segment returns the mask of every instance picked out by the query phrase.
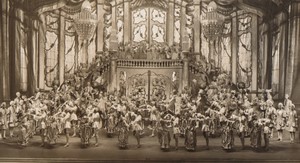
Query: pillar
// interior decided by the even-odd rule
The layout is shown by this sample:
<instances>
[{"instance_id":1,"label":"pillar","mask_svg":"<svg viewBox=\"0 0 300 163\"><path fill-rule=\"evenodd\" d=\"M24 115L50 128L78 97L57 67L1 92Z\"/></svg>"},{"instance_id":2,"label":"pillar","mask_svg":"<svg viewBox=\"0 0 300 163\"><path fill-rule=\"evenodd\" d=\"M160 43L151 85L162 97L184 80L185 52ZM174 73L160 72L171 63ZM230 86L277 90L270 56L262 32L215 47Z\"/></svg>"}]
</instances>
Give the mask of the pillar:
<instances>
[{"instance_id":1,"label":"pillar","mask_svg":"<svg viewBox=\"0 0 300 163\"><path fill-rule=\"evenodd\" d=\"M3 88L4 84L3 86L3 76L4 78L3 71L3 66L4 64L3 59L3 55L0 55L0 101L3 101L3 90L4 92ZM0 30L0 52L3 53L3 50L4 46L2 46L4 42L3 35L3 30ZM0 12L3 13L0 17L0 21L1 29L3 29L3 25L2 27L3 21L2 22L4 14L2 6L3 5L3 1L1 2L0 3Z\"/></svg>"},{"instance_id":2,"label":"pillar","mask_svg":"<svg viewBox=\"0 0 300 163\"><path fill-rule=\"evenodd\" d=\"M262 88L268 88L268 83L269 77L268 73L269 74L267 70L268 70L267 66L268 60L268 56L270 48L269 47L269 33L271 32L268 32L269 27L269 23L264 23L263 26L263 35L261 36L263 40L263 45L261 47L263 52L262 59Z\"/></svg>"},{"instance_id":3,"label":"pillar","mask_svg":"<svg viewBox=\"0 0 300 163\"><path fill-rule=\"evenodd\" d=\"M38 34L38 42L39 42L38 46L39 60L39 83L38 85L39 89L45 89L45 47L46 31L46 27L45 23L46 23L45 15L43 14L42 13L39 17Z\"/></svg>"},{"instance_id":4,"label":"pillar","mask_svg":"<svg viewBox=\"0 0 300 163\"><path fill-rule=\"evenodd\" d=\"M25 77L26 74L21 73L21 41L24 36L24 31L22 31L21 27L21 23L23 23L24 19L22 10L18 9L11 9L11 14L15 16L16 18L15 20L11 19L10 22L11 27L9 32L10 34L10 42L14 44L10 44L10 54L11 59L10 70L11 73L10 76L12 80L10 81L11 85L11 93L13 98L15 94L15 93L21 90L21 79ZM24 62L25 58L22 58L22 62ZM23 56L25 56L24 53Z\"/></svg>"},{"instance_id":5,"label":"pillar","mask_svg":"<svg viewBox=\"0 0 300 163\"><path fill-rule=\"evenodd\" d=\"M199 61L200 59L200 55L201 51L200 46L201 48L201 24L200 20L201 16L201 0L194 0L194 9L195 7L194 14L194 29L193 27L194 33L194 52L196 56L196 60Z\"/></svg>"},{"instance_id":6,"label":"pillar","mask_svg":"<svg viewBox=\"0 0 300 163\"><path fill-rule=\"evenodd\" d=\"M130 5L130 0L124 0L124 43L129 43L131 39L131 20Z\"/></svg>"},{"instance_id":7,"label":"pillar","mask_svg":"<svg viewBox=\"0 0 300 163\"><path fill-rule=\"evenodd\" d=\"M182 91L187 85L188 87L189 81L189 63L188 58L184 58L186 59L183 59L183 66L182 81Z\"/></svg>"},{"instance_id":8,"label":"pillar","mask_svg":"<svg viewBox=\"0 0 300 163\"><path fill-rule=\"evenodd\" d=\"M233 84L237 84L237 68L238 46L238 35L237 30L238 32L237 21L237 16L236 18L237 13L235 12L232 19L232 40L231 49L232 53L231 58L231 80Z\"/></svg>"},{"instance_id":9,"label":"pillar","mask_svg":"<svg viewBox=\"0 0 300 163\"><path fill-rule=\"evenodd\" d=\"M74 68L75 72L78 70L79 66L79 48L80 46L79 42L79 38L77 34L75 34L75 39L74 37L75 41L75 58L74 56L75 60L74 58L75 62L74 60L75 63Z\"/></svg>"},{"instance_id":10,"label":"pillar","mask_svg":"<svg viewBox=\"0 0 300 163\"><path fill-rule=\"evenodd\" d=\"M33 20L33 29L34 27L33 32L32 38L33 44L33 49L34 59L33 57L34 71L33 69L34 75L33 73L35 80L34 90L35 92L38 87L38 76L39 64L38 59L39 61L38 45L39 41L38 43L38 22L37 20Z\"/></svg>"},{"instance_id":11,"label":"pillar","mask_svg":"<svg viewBox=\"0 0 300 163\"><path fill-rule=\"evenodd\" d=\"M103 7L104 5L104 0L97 0L97 10L98 22L96 32L97 36L96 39L97 37L96 48L96 53L99 54L103 52L104 44L104 15L105 11Z\"/></svg>"},{"instance_id":12,"label":"pillar","mask_svg":"<svg viewBox=\"0 0 300 163\"><path fill-rule=\"evenodd\" d=\"M258 16L253 14L252 19L252 36L251 40L252 52L252 74L251 87L251 91L256 92L257 92L258 88L257 86L258 78L258 44ZM255 95L251 96L253 97L257 96Z\"/></svg>"},{"instance_id":13,"label":"pillar","mask_svg":"<svg viewBox=\"0 0 300 163\"><path fill-rule=\"evenodd\" d=\"M175 11L174 6L174 0L169 0L168 10L167 23L167 41L168 45L171 45L169 46L173 45L174 35L174 9Z\"/></svg>"},{"instance_id":14,"label":"pillar","mask_svg":"<svg viewBox=\"0 0 300 163\"><path fill-rule=\"evenodd\" d=\"M36 65L37 57L37 41L36 36L37 38L36 31L36 20L30 19L29 21L30 29L28 35L27 34L28 40L27 48L28 50L28 54L32 54L30 55L28 55L28 78L31 80L28 80L28 87L27 91L29 96L33 95L36 90L37 76L37 69Z\"/></svg>"},{"instance_id":15,"label":"pillar","mask_svg":"<svg viewBox=\"0 0 300 163\"><path fill-rule=\"evenodd\" d=\"M28 47L28 45L30 46L30 39L28 39L28 35L29 36L26 32L27 31L22 30L22 28L26 28L25 24L28 24L28 16L25 20L24 16L24 12L21 9L17 10L17 15L20 21L17 21L18 25L18 30L19 32L15 34L19 34L19 47L14 46L16 47L14 48L18 50L21 56L15 56L16 60L15 66L16 70L16 74L14 75L18 75L21 77L18 77L20 82L16 82L16 88L20 89L16 91L19 91L28 93L28 86L29 82L28 77L28 70L30 65L28 63L29 59L29 55L25 55L27 54L31 54L30 51L30 47ZM26 39L27 41L27 45L21 42ZM19 66L17 65L18 63L19 65Z\"/></svg>"},{"instance_id":16,"label":"pillar","mask_svg":"<svg viewBox=\"0 0 300 163\"><path fill-rule=\"evenodd\" d=\"M117 31L117 27L116 12L116 1L112 1L111 3L112 7L112 26L110 39L110 43L109 50L112 51L117 51L118 49L118 44Z\"/></svg>"},{"instance_id":17,"label":"pillar","mask_svg":"<svg viewBox=\"0 0 300 163\"><path fill-rule=\"evenodd\" d=\"M62 11L60 11L59 21L59 25L58 44L58 60L59 78L59 82L61 85L64 81L65 67L65 19L63 15L62 16Z\"/></svg>"},{"instance_id":18,"label":"pillar","mask_svg":"<svg viewBox=\"0 0 300 163\"><path fill-rule=\"evenodd\" d=\"M117 89L117 61L114 57L112 60L111 58L110 73L110 91L113 91L116 87Z\"/></svg>"},{"instance_id":19,"label":"pillar","mask_svg":"<svg viewBox=\"0 0 300 163\"><path fill-rule=\"evenodd\" d=\"M187 32L186 25L187 24L186 17L186 4L188 4L184 1L182 1L181 11L180 22L180 37L181 35L180 39L181 47L183 48L186 41L189 41L184 39L186 39L185 37L187 36ZM172 29L173 35L174 35L174 29ZM173 17L173 21L172 26L174 23L174 19ZM172 15L174 15L173 13ZM174 36L173 37L174 40Z\"/></svg>"},{"instance_id":20,"label":"pillar","mask_svg":"<svg viewBox=\"0 0 300 163\"><path fill-rule=\"evenodd\" d=\"M2 19L1 26L2 29L1 34L2 32L1 40L1 44L2 50L1 48L2 58L1 57L2 65L1 63L2 68L0 71L2 71L1 75L2 79L1 92L2 90L2 99L5 101L9 101L10 99L10 80L9 76L10 76L9 70L10 72L9 61L9 32L9 27L8 23L9 19L9 1L7 0L2 0L1 3L2 14L1 15Z\"/></svg>"},{"instance_id":21,"label":"pillar","mask_svg":"<svg viewBox=\"0 0 300 163\"><path fill-rule=\"evenodd\" d=\"M284 99L285 89L285 73L286 61L287 57L286 57L288 46L288 39L287 33L288 35L287 29L288 29L287 16L286 14L282 13L279 18L280 19L281 17L281 22L279 22L283 25L280 25L280 32L281 38L279 48L279 89L278 91L279 95L279 99ZM283 24L282 24L283 22L287 22Z\"/></svg>"}]
</instances>

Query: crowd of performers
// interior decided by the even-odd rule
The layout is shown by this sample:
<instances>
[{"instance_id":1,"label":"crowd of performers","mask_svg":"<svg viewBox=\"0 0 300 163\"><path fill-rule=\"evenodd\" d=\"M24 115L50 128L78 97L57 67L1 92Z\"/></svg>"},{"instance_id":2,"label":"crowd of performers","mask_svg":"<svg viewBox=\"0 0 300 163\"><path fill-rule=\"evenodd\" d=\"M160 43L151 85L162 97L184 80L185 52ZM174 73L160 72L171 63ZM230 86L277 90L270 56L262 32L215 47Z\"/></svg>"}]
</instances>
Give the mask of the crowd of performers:
<instances>
[{"instance_id":1,"label":"crowd of performers","mask_svg":"<svg viewBox=\"0 0 300 163\"><path fill-rule=\"evenodd\" d=\"M86 146L91 144L91 139L95 139L95 146L98 146L100 130L105 130L108 136L117 136L120 148L128 148L128 138L131 134L136 138L137 148L141 147L141 139L146 130L152 132L151 137L157 136L159 141L160 148L166 150L171 148L170 143L173 138L175 143L174 147L177 151L179 145L180 137L184 137L184 144L187 150L195 150L197 145L197 135L203 135L205 142L206 148L209 149L209 139L214 136L221 136L222 139L221 144L224 150L232 150L234 147L235 135L237 134L240 139L243 149L245 146L245 138L249 137L252 149L269 149L269 139L276 136L272 134L277 131L278 142L283 140L283 131L286 130L290 133L290 141L294 142L298 122L295 106L287 95L283 103L275 104L270 91L266 91L250 101L248 92L244 90L233 90L225 84L220 84L219 78L215 78L208 87L197 90L186 88L181 92L174 91L168 100L153 99L149 101L142 94L131 94L128 96L123 95L116 91L109 93L100 91L92 87L89 82L84 88L74 88L71 83L66 83L59 88L55 88L49 92L38 92L33 96L29 98L19 93L16 94L16 98L8 104L2 103L0 109L0 134L2 139L17 137L20 144L26 146L34 135L40 135L41 139L41 146L48 144L54 144L59 136L65 135L65 147L69 147L69 136L80 137L82 145Z\"/></svg>"}]
</instances>

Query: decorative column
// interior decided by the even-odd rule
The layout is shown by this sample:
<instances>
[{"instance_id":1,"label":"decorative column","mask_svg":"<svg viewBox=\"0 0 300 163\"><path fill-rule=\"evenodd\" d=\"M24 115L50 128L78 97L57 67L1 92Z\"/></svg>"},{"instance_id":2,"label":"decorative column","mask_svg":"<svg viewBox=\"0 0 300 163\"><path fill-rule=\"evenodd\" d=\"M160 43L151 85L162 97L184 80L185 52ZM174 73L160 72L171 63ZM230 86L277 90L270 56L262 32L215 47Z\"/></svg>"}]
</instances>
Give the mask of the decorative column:
<instances>
[{"instance_id":1,"label":"decorative column","mask_svg":"<svg viewBox=\"0 0 300 163\"><path fill-rule=\"evenodd\" d=\"M182 75L183 73L182 78L182 89L181 87L182 91L187 85L188 87L189 81L189 62L188 58L184 58L186 59L183 59L183 71Z\"/></svg>"},{"instance_id":2,"label":"decorative column","mask_svg":"<svg viewBox=\"0 0 300 163\"><path fill-rule=\"evenodd\" d=\"M262 31L263 35L261 36L263 40L263 46L260 47L263 48L262 63L262 88L268 88L269 74L267 70L268 70L268 56L270 50L269 36L270 38L269 25L270 27L269 23L264 23L262 28L263 32Z\"/></svg>"},{"instance_id":3,"label":"decorative column","mask_svg":"<svg viewBox=\"0 0 300 163\"><path fill-rule=\"evenodd\" d=\"M112 8L112 26L110 39L110 43L109 50L114 53L117 52L118 48L118 44L117 31L117 27L116 12L116 2L115 0L111 2ZM113 53L112 55L114 55Z\"/></svg>"},{"instance_id":4,"label":"decorative column","mask_svg":"<svg viewBox=\"0 0 300 163\"><path fill-rule=\"evenodd\" d=\"M124 0L124 43L129 43L131 39L131 19L130 4L130 0Z\"/></svg>"},{"instance_id":5,"label":"decorative column","mask_svg":"<svg viewBox=\"0 0 300 163\"><path fill-rule=\"evenodd\" d=\"M46 27L45 23L46 21L44 13L43 15L42 13L39 17L38 33L38 40L39 44L38 44L39 62L39 83L38 85L39 89L45 89L45 49L46 31Z\"/></svg>"},{"instance_id":6,"label":"decorative column","mask_svg":"<svg viewBox=\"0 0 300 163\"><path fill-rule=\"evenodd\" d=\"M58 60L59 78L59 82L61 85L64 81L65 69L65 19L63 15L62 16L62 11L60 11L59 20L59 24L58 45ZM85 50L85 47L84 48Z\"/></svg>"},{"instance_id":7,"label":"decorative column","mask_svg":"<svg viewBox=\"0 0 300 163\"><path fill-rule=\"evenodd\" d=\"M4 64L3 59L3 55L0 55L0 91L1 89L0 94L0 100L3 101L3 91L4 93L3 86L4 86L3 81L3 76L4 78L3 71L3 66ZM0 21L1 29L3 29L3 21L2 21L4 16L6 15L4 14L2 4L3 6L3 1L1 1L0 4L0 11L2 14L0 17ZM0 52L4 54L3 52L4 46L1 45L4 43L3 35L4 35L2 30L0 30Z\"/></svg>"},{"instance_id":8,"label":"decorative column","mask_svg":"<svg viewBox=\"0 0 300 163\"><path fill-rule=\"evenodd\" d=\"M114 58L111 59L110 72L110 91L113 91L116 87L117 89L117 60Z\"/></svg>"},{"instance_id":9,"label":"decorative column","mask_svg":"<svg viewBox=\"0 0 300 163\"><path fill-rule=\"evenodd\" d=\"M258 16L253 14L252 17L252 32L251 30L252 36L251 40L252 52L252 78L251 87L251 91L257 92L258 88L257 86L258 78L258 60ZM251 96L253 97L257 96L255 95Z\"/></svg>"},{"instance_id":10,"label":"decorative column","mask_svg":"<svg viewBox=\"0 0 300 163\"><path fill-rule=\"evenodd\" d=\"M187 25L186 16L186 7L187 3L184 1L182 1L181 11L180 22L180 34L181 38L180 36L181 41L180 44L181 42L181 47L184 47L184 43L189 40L185 40L189 38L187 37L186 39L187 34L186 23ZM174 34L174 29L172 31ZM172 26L174 24L173 22ZM173 21L174 23L174 18Z\"/></svg>"},{"instance_id":11,"label":"decorative column","mask_svg":"<svg viewBox=\"0 0 300 163\"><path fill-rule=\"evenodd\" d=\"M117 30L116 17L116 2L115 0L111 2L112 8L112 28L111 32L110 41L109 50L111 55L112 55L110 71L110 91L113 91L116 87L117 89L117 61L116 56L115 58L118 48Z\"/></svg>"},{"instance_id":12,"label":"decorative column","mask_svg":"<svg viewBox=\"0 0 300 163\"><path fill-rule=\"evenodd\" d=\"M231 49L232 53L231 58L231 80L233 84L237 84L237 65L238 49L238 35L237 30L238 32L237 21L237 13L235 12L232 19L232 40Z\"/></svg>"},{"instance_id":13,"label":"decorative column","mask_svg":"<svg viewBox=\"0 0 300 163\"><path fill-rule=\"evenodd\" d=\"M29 20L30 29L28 35L27 34L28 39L27 44L28 54L32 54L30 55L28 55L28 79L31 79L29 80L28 81L28 86L27 93L29 96L33 95L36 89L37 77L37 69L36 65L37 53L37 43L36 39L37 35L36 34L36 21L32 19Z\"/></svg>"},{"instance_id":14,"label":"decorative column","mask_svg":"<svg viewBox=\"0 0 300 163\"><path fill-rule=\"evenodd\" d=\"M169 46L173 45L174 39L174 9L175 11L174 6L174 0L169 0L168 10L167 23L167 41L168 45L171 45ZM181 16L183 16L182 14Z\"/></svg>"},{"instance_id":15,"label":"decorative column","mask_svg":"<svg viewBox=\"0 0 300 163\"><path fill-rule=\"evenodd\" d=\"M280 28L280 32L281 38L279 48L279 89L278 91L279 95L279 99L284 99L285 89L285 70L287 57L286 57L288 46L288 35L287 37L288 32L287 31L288 27L288 23L285 23L278 28ZM287 14L283 13L281 15L280 13L279 19L281 20L280 23L281 24L284 22L286 22L288 18L287 19Z\"/></svg>"},{"instance_id":16,"label":"decorative column","mask_svg":"<svg viewBox=\"0 0 300 163\"><path fill-rule=\"evenodd\" d=\"M1 48L2 46L1 53L2 53L1 56L2 56L1 60L2 64L1 63L2 68L0 71L2 71L1 75L2 80L1 91L3 92L2 95L2 99L5 101L9 101L10 99L10 75L9 52L9 33L8 35L9 29L9 23L8 25L9 17L9 1L7 0L2 0L1 3L2 14L1 15L2 19L1 26L2 30L0 32L2 32L1 41Z\"/></svg>"},{"instance_id":17,"label":"decorative column","mask_svg":"<svg viewBox=\"0 0 300 163\"><path fill-rule=\"evenodd\" d=\"M27 73L21 73L21 63L22 61L24 65L27 64L23 62L26 62L25 54L21 54L21 48L22 44L21 42L24 37L24 31L22 31L21 27L24 22L24 14L22 10L20 9L13 9L11 14L14 14L16 18L15 20L11 20L11 25L14 25L14 27L11 27L10 35L12 40L13 44L10 45L12 58L13 62L13 67L11 67L11 75L12 79L11 83L12 85L11 90L12 96L21 89L21 78L27 78ZM23 55L24 59L23 57L21 61L21 55Z\"/></svg>"},{"instance_id":18,"label":"decorative column","mask_svg":"<svg viewBox=\"0 0 300 163\"><path fill-rule=\"evenodd\" d=\"M33 72L34 74L33 73L35 80L34 90L35 92L38 87L38 74L39 66L38 68L39 64L38 59L39 59L38 48L38 22L37 20L33 20L33 34L32 36L34 56L33 60L34 68Z\"/></svg>"},{"instance_id":19,"label":"decorative column","mask_svg":"<svg viewBox=\"0 0 300 163\"><path fill-rule=\"evenodd\" d=\"M104 0L97 0L97 12L98 22L99 20L97 27L96 33L97 35L96 52L97 54L101 54L103 52L104 42L104 15L105 11L103 7L104 5Z\"/></svg>"},{"instance_id":20,"label":"decorative column","mask_svg":"<svg viewBox=\"0 0 300 163\"><path fill-rule=\"evenodd\" d=\"M75 60L74 67L75 73L78 69L80 64L79 63L79 48L80 44L79 43L79 39L78 34L76 34L74 40L75 38L75 50L74 48L75 54L75 58L74 56Z\"/></svg>"},{"instance_id":21,"label":"decorative column","mask_svg":"<svg viewBox=\"0 0 300 163\"><path fill-rule=\"evenodd\" d=\"M194 0L194 9L195 7L194 14L194 29L193 27L194 33L194 52L196 56L196 60L198 61L200 60L201 48L200 50L201 42L201 24L200 20L201 16L201 0Z\"/></svg>"}]
</instances>

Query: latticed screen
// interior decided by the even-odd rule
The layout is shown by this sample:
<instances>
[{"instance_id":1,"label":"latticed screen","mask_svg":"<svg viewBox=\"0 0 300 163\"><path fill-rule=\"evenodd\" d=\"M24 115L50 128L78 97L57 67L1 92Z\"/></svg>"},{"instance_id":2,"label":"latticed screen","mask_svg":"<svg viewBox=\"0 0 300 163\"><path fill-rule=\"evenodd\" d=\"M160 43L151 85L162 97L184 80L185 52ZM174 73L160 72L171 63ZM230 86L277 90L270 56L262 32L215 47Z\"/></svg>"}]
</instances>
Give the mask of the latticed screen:
<instances>
[{"instance_id":1,"label":"latticed screen","mask_svg":"<svg viewBox=\"0 0 300 163\"><path fill-rule=\"evenodd\" d=\"M133 24L132 32L133 36L132 37L134 42L142 42L144 41L150 44L155 42L162 43L166 41L166 12L160 9L154 8L143 8L141 9L137 9L133 11L132 16L132 26Z\"/></svg>"},{"instance_id":2,"label":"latticed screen","mask_svg":"<svg viewBox=\"0 0 300 163\"><path fill-rule=\"evenodd\" d=\"M46 36L46 50L45 48L46 54L46 58L45 56L46 62L46 68L45 72L46 78L46 84L47 86L51 86L53 82L53 81L58 79L58 31L59 33L58 25L58 21L59 21L58 17L50 13L46 16L47 27Z\"/></svg>"},{"instance_id":3,"label":"latticed screen","mask_svg":"<svg viewBox=\"0 0 300 163\"><path fill-rule=\"evenodd\" d=\"M252 71L251 67L252 65L252 60L251 56L252 52L251 46L252 34L250 30L251 28L252 18L250 14L246 12L241 11L239 12L238 13L238 60L238 81L246 83L247 87L251 85L251 79Z\"/></svg>"}]
</instances>

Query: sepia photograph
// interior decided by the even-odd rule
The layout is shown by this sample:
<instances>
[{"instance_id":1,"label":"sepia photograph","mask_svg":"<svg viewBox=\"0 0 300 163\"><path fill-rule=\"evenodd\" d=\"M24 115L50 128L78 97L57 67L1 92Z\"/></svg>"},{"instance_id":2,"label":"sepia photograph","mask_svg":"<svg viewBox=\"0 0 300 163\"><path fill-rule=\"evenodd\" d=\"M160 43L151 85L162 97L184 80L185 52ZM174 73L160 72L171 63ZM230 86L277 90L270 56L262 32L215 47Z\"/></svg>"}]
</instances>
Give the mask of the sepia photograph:
<instances>
[{"instance_id":1,"label":"sepia photograph","mask_svg":"<svg viewBox=\"0 0 300 163\"><path fill-rule=\"evenodd\" d=\"M41 163L63 163L126 162L130 163L171 162L300 162L300 137L298 115L300 111L300 0L0 0L0 163Z\"/></svg>"}]
</instances>

